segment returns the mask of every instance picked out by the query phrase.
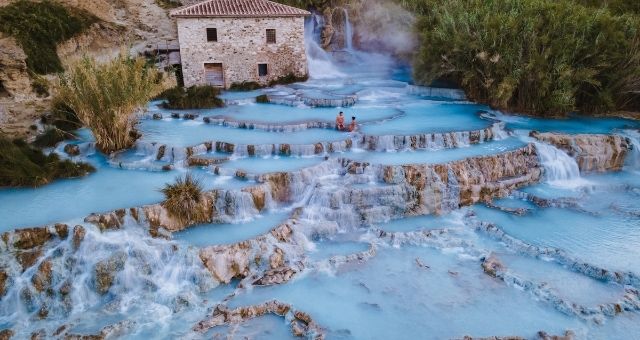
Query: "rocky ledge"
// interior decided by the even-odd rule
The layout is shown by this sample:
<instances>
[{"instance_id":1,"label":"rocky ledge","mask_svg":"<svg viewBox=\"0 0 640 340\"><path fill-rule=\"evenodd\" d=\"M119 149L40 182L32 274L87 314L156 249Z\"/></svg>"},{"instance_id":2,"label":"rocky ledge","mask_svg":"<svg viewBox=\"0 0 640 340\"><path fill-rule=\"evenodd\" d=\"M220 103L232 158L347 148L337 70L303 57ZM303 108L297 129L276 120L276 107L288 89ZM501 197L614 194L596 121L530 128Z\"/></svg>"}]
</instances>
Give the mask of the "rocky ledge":
<instances>
[{"instance_id":1,"label":"rocky ledge","mask_svg":"<svg viewBox=\"0 0 640 340\"><path fill-rule=\"evenodd\" d=\"M272 314L283 317L290 322L292 334L297 337L305 337L311 339L324 339L324 332L307 313L293 309L291 305L274 300L260 304L230 309L224 305L220 305L216 306L211 317L201 321L193 328L195 332L203 333L212 328L223 325L243 323L254 318L263 316L268 314Z\"/></svg>"},{"instance_id":2,"label":"rocky ledge","mask_svg":"<svg viewBox=\"0 0 640 340\"><path fill-rule=\"evenodd\" d=\"M622 169L627 155L632 150L632 145L628 138L618 135L592 134L581 134L573 135L554 133L540 133L532 130L530 136L542 142L550 144L564 151L570 156L575 159L581 172L594 172L617 171Z\"/></svg>"}]
</instances>

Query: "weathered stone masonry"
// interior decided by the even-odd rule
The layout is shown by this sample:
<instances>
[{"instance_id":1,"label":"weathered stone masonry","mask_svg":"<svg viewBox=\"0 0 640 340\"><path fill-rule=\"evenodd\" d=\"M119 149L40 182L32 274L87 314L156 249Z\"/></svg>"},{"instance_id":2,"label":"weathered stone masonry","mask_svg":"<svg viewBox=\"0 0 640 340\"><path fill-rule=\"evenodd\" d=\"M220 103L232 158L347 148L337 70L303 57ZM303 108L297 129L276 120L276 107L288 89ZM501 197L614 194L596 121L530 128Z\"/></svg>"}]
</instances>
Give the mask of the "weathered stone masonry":
<instances>
[{"instance_id":1,"label":"weathered stone masonry","mask_svg":"<svg viewBox=\"0 0 640 340\"><path fill-rule=\"evenodd\" d=\"M254 81L264 85L277 78L290 74L300 77L308 74L304 40L304 17L298 17L260 17L237 18L228 17L214 18L177 18L182 65L185 87L205 83L205 63L221 63L223 67L224 87L228 88L231 84L246 81ZM206 28L217 28L217 42L211 42L207 41ZM276 29L276 43L267 43L266 34L266 29ZM258 66L261 62L268 64L268 75L264 77L258 77Z\"/></svg>"}]
</instances>

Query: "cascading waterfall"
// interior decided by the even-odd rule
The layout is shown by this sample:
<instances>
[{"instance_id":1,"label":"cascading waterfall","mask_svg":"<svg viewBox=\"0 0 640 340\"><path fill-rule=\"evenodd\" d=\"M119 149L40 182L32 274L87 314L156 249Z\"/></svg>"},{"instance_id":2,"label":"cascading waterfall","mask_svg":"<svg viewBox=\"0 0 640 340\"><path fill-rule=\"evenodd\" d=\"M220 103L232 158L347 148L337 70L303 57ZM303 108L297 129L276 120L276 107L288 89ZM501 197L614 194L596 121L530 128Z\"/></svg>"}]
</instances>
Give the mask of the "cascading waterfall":
<instances>
[{"instance_id":1,"label":"cascading waterfall","mask_svg":"<svg viewBox=\"0 0 640 340\"><path fill-rule=\"evenodd\" d=\"M626 162L627 166L634 170L640 170L640 130L625 130L623 135L628 138L632 145L632 149L627 157Z\"/></svg>"},{"instance_id":2,"label":"cascading waterfall","mask_svg":"<svg viewBox=\"0 0 640 340\"><path fill-rule=\"evenodd\" d=\"M353 30L349 17L348 9L344 8L343 11L345 18L345 46L347 51L352 51L353 49Z\"/></svg>"},{"instance_id":3,"label":"cascading waterfall","mask_svg":"<svg viewBox=\"0 0 640 340\"><path fill-rule=\"evenodd\" d=\"M582 186L586 184L586 180L582 179L580 175L580 171L577 162L565 152L549 144L539 142L535 142L535 144L540 161L544 168L544 175L547 182L552 185L560 187L573 188Z\"/></svg>"},{"instance_id":4,"label":"cascading waterfall","mask_svg":"<svg viewBox=\"0 0 640 340\"><path fill-rule=\"evenodd\" d=\"M5 253L1 261L5 270L9 268L14 279L0 305L0 324L14 324L15 338L29 338L33 332L43 328L47 334L51 334L62 325L66 325L66 331L73 333L77 327L83 333L97 333L101 328L124 321L139 332L153 338L162 337L179 328L189 332L189 323L206 311L202 304L203 294L217 285L203 266L194 249L178 246L175 242L150 237L144 229L128 221L120 230L102 232L93 225L76 226L73 230L73 235L64 240L52 241L36 264L21 273L19 263L12 252ZM84 234L82 238L76 237L81 227ZM180 319L187 322L180 326Z\"/></svg>"},{"instance_id":5,"label":"cascading waterfall","mask_svg":"<svg viewBox=\"0 0 640 340\"><path fill-rule=\"evenodd\" d=\"M318 43L321 29L324 25L324 17L315 13L307 19L305 23L305 43L310 77L313 79L323 79L342 78L346 76L334 65L331 57Z\"/></svg>"}]
</instances>

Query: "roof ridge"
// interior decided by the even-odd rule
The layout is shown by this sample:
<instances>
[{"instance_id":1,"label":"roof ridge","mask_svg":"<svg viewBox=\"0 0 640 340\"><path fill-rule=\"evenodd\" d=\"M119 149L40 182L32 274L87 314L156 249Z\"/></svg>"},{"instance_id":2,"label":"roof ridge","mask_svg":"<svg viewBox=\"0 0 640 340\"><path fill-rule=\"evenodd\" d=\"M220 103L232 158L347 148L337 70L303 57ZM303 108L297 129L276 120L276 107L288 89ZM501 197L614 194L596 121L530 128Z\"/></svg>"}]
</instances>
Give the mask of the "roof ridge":
<instances>
[{"instance_id":1,"label":"roof ridge","mask_svg":"<svg viewBox=\"0 0 640 340\"><path fill-rule=\"evenodd\" d=\"M286 17L307 16L311 14L310 12L291 6L268 0L205 0L193 4L180 7L170 11L170 17L182 17L186 18L191 17Z\"/></svg>"}]
</instances>

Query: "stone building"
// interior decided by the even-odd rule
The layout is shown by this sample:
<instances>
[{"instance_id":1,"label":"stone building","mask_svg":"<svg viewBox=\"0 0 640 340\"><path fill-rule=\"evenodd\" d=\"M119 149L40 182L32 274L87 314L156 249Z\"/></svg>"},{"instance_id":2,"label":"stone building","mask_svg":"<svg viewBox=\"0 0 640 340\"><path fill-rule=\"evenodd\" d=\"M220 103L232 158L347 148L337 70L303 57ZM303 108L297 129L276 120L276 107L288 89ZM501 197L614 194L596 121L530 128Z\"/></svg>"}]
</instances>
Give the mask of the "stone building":
<instances>
[{"instance_id":1,"label":"stone building","mask_svg":"<svg viewBox=\"0 0 640 340\"><path fill-rule=\"evenodd\" d=\"M234 83L255 82L264 85L280 77L291 75L302 77L308 74L304 37L304 18L311 14L307 11L265 0L207 0L176 9L171 12L171 17L176 19L177 23L184 86L207 84L228 88Z\"/></svg>"}]
</instances>

